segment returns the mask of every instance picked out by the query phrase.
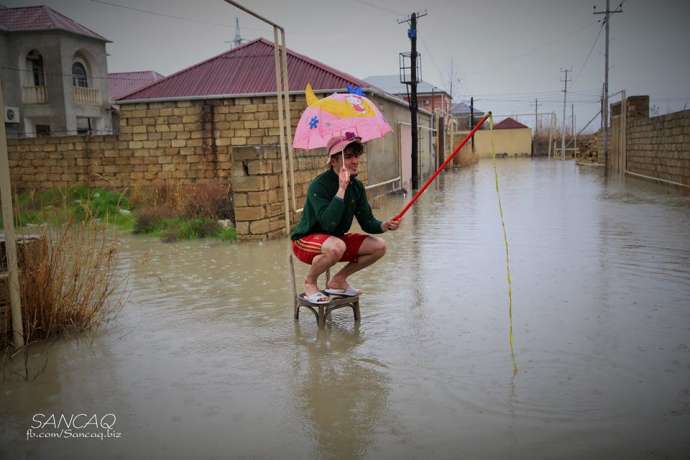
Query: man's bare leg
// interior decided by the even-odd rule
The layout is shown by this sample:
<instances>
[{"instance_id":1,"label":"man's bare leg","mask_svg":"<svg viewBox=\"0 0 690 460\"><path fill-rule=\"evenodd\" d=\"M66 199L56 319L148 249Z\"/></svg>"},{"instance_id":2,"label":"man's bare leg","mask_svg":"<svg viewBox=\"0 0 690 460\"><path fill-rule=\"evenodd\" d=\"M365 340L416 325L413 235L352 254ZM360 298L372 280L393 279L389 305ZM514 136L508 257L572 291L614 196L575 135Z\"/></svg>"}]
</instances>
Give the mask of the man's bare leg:
<instances>
[{"instance_id":1,"label":"man's bare leg","mask_svg":"<svg viewBox=\"0 0 690 460\"><path fill-rule=\"evenodd\" d=\"M341 289L345 289L349 286L346 279L351 275L374 263L385 255L386 249L385 240L378 237L369 236L362 242L358 254L358 261L349 263L333 276L328 284L327 288Z\"/></svg>"},{"instance_id":2,"label":"man's bare leg","mask_svg":"<svg viewBox=\"0 0 690 460\"><path fill-rule=\"evenodd\" d=\"M339 261L346 249L345 243L340 239L333 237L329 237L321 246L322 253L314 257L308 273L305 279L305 292L306 296L319 292L317 284L317 280L320 275Z\"/></svg>"}]
</instances>

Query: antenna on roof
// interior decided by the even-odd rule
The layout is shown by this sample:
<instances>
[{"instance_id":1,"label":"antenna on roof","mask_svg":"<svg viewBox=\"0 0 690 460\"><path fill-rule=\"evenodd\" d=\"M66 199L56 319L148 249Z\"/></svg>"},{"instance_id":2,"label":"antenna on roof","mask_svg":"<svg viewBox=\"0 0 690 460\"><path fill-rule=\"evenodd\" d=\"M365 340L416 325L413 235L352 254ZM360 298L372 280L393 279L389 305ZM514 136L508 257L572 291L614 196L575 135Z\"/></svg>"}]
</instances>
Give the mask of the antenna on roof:
<instances>
[{"instance_id":1,"label":"antenna on roof","mask_svg":"<svg viewBox=\"0 0 690 460\"><path fill-rule=\"evenodd\" d=\"M231 41L227 41L226 39L225 43L232 43L232 47L230 48L234 48L240 46L243 42L247 41L241 37L240 32L239 18L237 16L236 18L235 31L235 35L233 40Z\"/></svg>"},{"instance_id":2,"label":"antenna on roof","mask_svg":"<svg viewBox=\"0 0 690 460\"><path fill-rule=\"evenodd\" d=\"M233 47L237 47L241 45L244 40L241 38L240 31L239 19L240 18L236 17L235 34L235 36L233 42Z\"/></svg>"}]
</instances>

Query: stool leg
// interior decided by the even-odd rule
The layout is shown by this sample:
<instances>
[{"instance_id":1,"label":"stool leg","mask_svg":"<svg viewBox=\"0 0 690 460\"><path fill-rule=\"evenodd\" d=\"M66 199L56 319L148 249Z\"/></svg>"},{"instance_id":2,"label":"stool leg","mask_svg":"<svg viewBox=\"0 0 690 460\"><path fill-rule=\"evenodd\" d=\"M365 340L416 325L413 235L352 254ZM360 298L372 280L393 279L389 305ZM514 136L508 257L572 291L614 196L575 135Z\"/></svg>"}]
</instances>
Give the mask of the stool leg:
<instances>
[{"instance_id":1,"label":"stool leg","mask_svg":"<svg viewBox=\"0 0 690 460\"><path fill-rule=\"evenodd\" d=\"M352 308L353 308L354 318L356 322L360 321L361 316L360 313L360 308L358 299L355 303L354 301Z\"/></svg>"},{"instance_id":2,"label":"stool leg","mask_svg":"<svg viewBox=\"0 0 690 460\"><path fill-rule=\"evenodd\" d=\"M294 313L293 311L294 320L297 321L299 320L299 305L297 300L295 298L293 307Z\"/></svg>"},{"instance_id":3,"label":"stool leg","mask_svg":"<svg viewBox=\"0 0 690 460\"><path fill-rule=\"evenodd\" d=\"M326 311L325 310L325 306L321 305L319 305L318 324L319 328L321 328L325 327L325 315Z\"/></svg>"}]
</instances>

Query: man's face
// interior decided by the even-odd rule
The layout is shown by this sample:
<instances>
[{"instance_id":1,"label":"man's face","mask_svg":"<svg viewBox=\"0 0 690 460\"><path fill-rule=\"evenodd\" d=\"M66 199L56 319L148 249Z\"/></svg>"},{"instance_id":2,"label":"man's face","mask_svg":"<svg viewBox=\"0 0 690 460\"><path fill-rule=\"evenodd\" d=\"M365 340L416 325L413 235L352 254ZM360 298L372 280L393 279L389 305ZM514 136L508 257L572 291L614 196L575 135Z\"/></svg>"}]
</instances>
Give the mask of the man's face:
<instances>
[{"instance_id":1,"label":"man's face","mask_svg":"<svg viewBox=\"0 0 690 460\"><path fill-rule=\"evenodd\" d=\"M337 174L342 167L343 163L343 155L345 167L348 171L351 176L356 176L358 173L359 155L354 154L347 148L343 154L337 154L333 155L331 162L334 170Z\"/></svg>"}]
</instances>

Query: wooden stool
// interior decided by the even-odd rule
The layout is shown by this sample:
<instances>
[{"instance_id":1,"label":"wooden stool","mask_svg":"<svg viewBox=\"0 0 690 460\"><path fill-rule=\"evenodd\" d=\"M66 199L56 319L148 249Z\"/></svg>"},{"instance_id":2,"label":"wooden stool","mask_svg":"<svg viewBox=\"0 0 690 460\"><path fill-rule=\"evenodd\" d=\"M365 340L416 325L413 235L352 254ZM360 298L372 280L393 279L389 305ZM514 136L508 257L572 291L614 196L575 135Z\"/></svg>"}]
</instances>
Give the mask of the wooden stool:
<instances>
[{"instance_id":1,"label":"wooden stool","mask_svg":"<svg viewBox=\"0 0 690 460\"><path fill-rule=\"evenodd\" d=\"M306 307L314 313L319 327L323 328L327 319L331 312L337 309L345 307L351 307L353 311L355 322L360 321L359 295L350 297L332 297L330 302L323 304L317 304L307 301L302 294L295 296L294 317L295 320L299 320L299 307Z\"/></svg>"},{"instance_id":2,"label":"wooden stool","mask_svg":"<svg viewBox=\"0 0 690 460\"><path fill-rule=\"evenodd\" d=\"M355 322L359 322L361 317L360 313L359 296L342 297L332 296L330 302L323 304L312 303L304 298L304 293L297 294L294 267L294 262L293 255L290 251L289 259L294 300L294 320L299 321L299 309L303 307L307 308L313 312L316 317L319 328L323 328L327 319L331 312L340 308L348 307L352 308ZM330 277L329 270L326 271L326 284Z\"/></svg>"}]
</instances>

